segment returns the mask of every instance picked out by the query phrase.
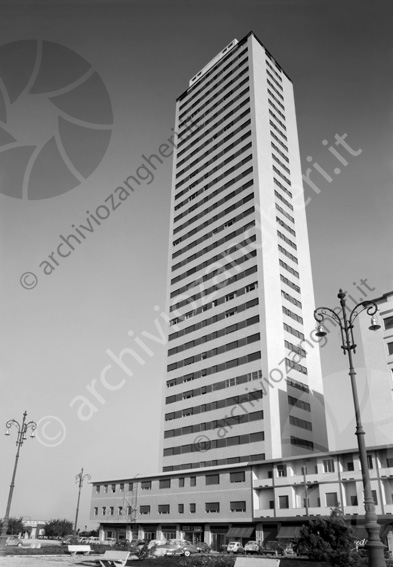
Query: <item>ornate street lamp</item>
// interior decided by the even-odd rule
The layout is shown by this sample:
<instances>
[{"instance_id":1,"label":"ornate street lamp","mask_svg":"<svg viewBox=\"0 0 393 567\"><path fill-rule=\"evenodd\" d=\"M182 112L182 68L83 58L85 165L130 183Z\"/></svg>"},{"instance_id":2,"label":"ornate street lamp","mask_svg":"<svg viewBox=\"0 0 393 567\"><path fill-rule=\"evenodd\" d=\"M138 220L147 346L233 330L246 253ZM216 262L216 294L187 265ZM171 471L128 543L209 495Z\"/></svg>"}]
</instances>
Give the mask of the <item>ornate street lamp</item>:
<instances>
[{"instance_id":1,"label":"ornate street lamp","mask_svg":"<svg viewBox=\"0 0 393 567\"><path fill-rule=\"evenodd\" d=\"M6 544L11 505L15 484L15 480L19 458L20 450L24 442L27 438L26 434L29 428L32 432L30 437L34 439L37 426L37 424L33 421L26 422L27 412L25 411L23 415L23 419L21 424L14 419L12 419L6 422L6 436L10 435L9 429L14 426L17 430L17 438L16 442L17 450L15 458L15 462L10 486L6 511L2 526L0 537L0 556L4 556L6 553Z\"/></svg>"},{"instance_id":2,"label":"ornate street lamp","mask_svg":"<svg viewBox=\"0 0 393 567\"><path fill-rule=\"evenodd\" d=\"M368 552L368 563L370 567L386 567L384 556L384 546L379 537L380 527L377 522L377 517L371 488L365 441L365 432L362 425L356 380L356 373L353 366L352 352L356 353L356 345L354 341L353 330L354 323L358 315L366 309L371 318L371 324L369 329L374 331L380 328L375 315L378 309L377 305L372 301L364 301L356 305L347 316L346 295L340 288L338 295L342 312L341 317L332 309L325 307L317 308L314 312L314 318L318 322L316 336L321 337L326 336L327 332L322 325L326 316L340 325L343 352L348 354L349 368L355 412L356 424L356 433L358 444L364 492L365 526L368 536L367 548Z\"/></svg>"},{"instance_id":3,"label":"ornate street lamp","mask_svg":"<svg viewBox=\"0 0 393 567\"><path fill-rule=\"evenodd\" d=\"M82 468L80 473L75 477L75 482L79 484L77 502L75 519L74 526L74 534L78 533L77 532L77 525L79 510L79 505L80 501L81 491L83 485L83 481L86 479L90 480L91 476L88 474L83 474L84 469Z\"/></svg>"}]
</instances>

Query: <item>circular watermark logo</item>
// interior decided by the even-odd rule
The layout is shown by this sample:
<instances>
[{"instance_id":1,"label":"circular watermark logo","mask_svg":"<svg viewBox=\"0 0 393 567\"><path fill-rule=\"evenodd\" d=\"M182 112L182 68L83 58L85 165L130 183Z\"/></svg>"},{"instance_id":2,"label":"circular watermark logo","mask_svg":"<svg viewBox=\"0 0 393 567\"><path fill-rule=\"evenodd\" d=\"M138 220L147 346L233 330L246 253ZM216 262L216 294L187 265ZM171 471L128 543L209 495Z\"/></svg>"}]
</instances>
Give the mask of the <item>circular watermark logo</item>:
<instances>
[{"instance_id":1,"label":"circular watermark logo","mask_svg":"<svg viewBox=\"0 0 393 567\"><path fill-rule=\"evenodd\" d=\"M26 289L34 289L38 283L38 279L36 275L32 272L25 272L20 278L20 282L22 286Z\"/></svg>"},{"instance_id":2,"label":"circular watermark logo","mask_svg":"<svg viewBox=\"0 0 393 567\"><path fill-rule=\"evenodd\" d=\"M47 447L55 447L61 444L64 440L66 436L66 427L63 421L59 418L55 416L43 416L37 423L36 437L39 442L43 445Z\"/></svg>"},{"instance_id":3,"label":"circular watermark logo","mask_svg":"<svg viewBox=\"0 0 393 567\"><path fill-rule=\"evenodd\" d=\"M201 452L206 452L210 450L211 446L211 440L205 435L198 435L194 440L193 447L194 445L194 451Z\"/></svg>"},{"instance_id":4,"label":"circular watermark logo","mask_svg":"<svg viewBox=\"0 0 393 567\"><path fill-rule=\"evenodd\" d=\"M111 136L113 121L112 108L108 92L102 80L91 64L73 50L54 42L35 40L22 40L0 46L0 193L14 198L36 200L56 197L77 187L93 173L105 155Z\"/></svg>"}]
</instances>

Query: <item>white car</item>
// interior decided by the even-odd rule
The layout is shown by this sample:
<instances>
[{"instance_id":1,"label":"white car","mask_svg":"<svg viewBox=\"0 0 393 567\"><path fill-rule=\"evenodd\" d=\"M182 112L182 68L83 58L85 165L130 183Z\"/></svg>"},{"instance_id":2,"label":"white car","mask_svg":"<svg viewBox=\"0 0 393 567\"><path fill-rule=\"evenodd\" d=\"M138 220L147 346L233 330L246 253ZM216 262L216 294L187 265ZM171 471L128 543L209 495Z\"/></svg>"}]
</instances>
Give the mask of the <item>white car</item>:
<instances>
[{"instance_id":1,"label":"white car","mask_svg":"<svg viewBox=\"0 0 393 567\"><path fill-rule=\"evenodd\" d=\"M245 544L244 549L247 555L248 554L259 554L260 550L260 546L258 542L254 541L250 541Z\"/></svg>"},{"instance_id":2,"label":"white car","mask_svg":"<svg viewBox=\"0 0 393 567\"><path fill-rule=\"evenodd\" d=\"M85 538L85 543L92 544L96 544L103 543L105 542L100 542L99 537L90 536L90 537Z\"/></svg>"},{"instance_id":3,"label":"white car","mask_svg":"<svg viewBox=\"0 0 393 567\"><path fill-rule=\"evenodd\" d=\"M241 543L239 542L229 542L227 546L227 553L242 554L246 553Z\"/></svg>"},{"instance_id":4,"label":"white car","mask_svg":"<svg viewBox=\"0 0 393 567\"><path fill-rule=\"evenodd\" d=\"M14 546L21 547L22 545L22 541L19 537L15 536L8 536L6 540L6 545L9 546Z\"/></svg>"}]
</instances>

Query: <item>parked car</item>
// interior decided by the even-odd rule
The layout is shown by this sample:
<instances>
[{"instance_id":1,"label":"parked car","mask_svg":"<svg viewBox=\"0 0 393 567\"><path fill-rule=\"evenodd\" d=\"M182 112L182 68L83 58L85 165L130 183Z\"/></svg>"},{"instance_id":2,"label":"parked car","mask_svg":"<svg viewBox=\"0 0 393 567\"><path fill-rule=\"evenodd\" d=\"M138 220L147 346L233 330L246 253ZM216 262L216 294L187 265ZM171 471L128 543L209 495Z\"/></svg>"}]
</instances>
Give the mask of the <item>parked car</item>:
<instances>
[{"instance_id":1,"label":"parked car","mask_svg":"<svg viewBox=\"0 0 393 567\"><path fill-rule=\"evenodd\" d=\"M272 540L272 541L265 543L267 544L260 549L260 553L264 555L270 555L279 556L277 555L283 556L285 551L283 546L280 545L278 541Z\"/></svg>"},{"instance_id":2,"label":"parked car","mask_svg":"<svg viewBox=\"0 0 393 567\"><path fill-rule=\"evenodd\" d=\"M191 544L191 542L187 540L183 539L170 539L168 542L168 543L175 544L182 546L182 545Z\"/></svg>"},{"instance_id":3,"label":"parked car","mask_svg":"<svg viewBox=\"0 0 393 567\"><path fill-rule=\"evenodd\" d=\"M80 538L77 537L79 536L74 535L70 535L63 539L61 542L62 545L74 545L80 543Z\"/></svg>"},{"instance_id":4,"label":"parked car","mask_svg":"<svg viewBox=\"0 0 393 567\"><path fill-rule=\"evenodd\" d=\"M193 545L189 542L185 540L170 540L169 542L161 546L160 545L160 549L165 549L166 551L165 555L170 556L189 556L192 554L197 554L198 550L196 546Z\"/></svg>"},{"instance_id":5,"label":"parked car","mask_svg":"<svg viewBox=\"0 0 393 567\"><path fill-rule=\"evenodd\" d=\"M179 549L179 545L180 544L167 542L155 547L157 548L155 549L154 547L150 550L153 555L156 555L156 549L159 550L158 554L159 556L163 556L167 555L170 556L174 555L175 551Z\"/></svg>"},{"instance_id":6,"label":"parked car","mask_svg":"<svg viewBox=\"0 0 393 567\"><path fill-rule=\"evenodd\" d=\"M178 548L173 554L173 555L178 556L183 556L183 555L187 557L191 555L192 554L197 554L199 553L197 547L190 543L187 543L187 544L183 546Z\"/></svg>"},{"instance_id":7,"label":"parked car","mask_svg":"<svg viewBox=\"0 0 393 567\"><path fill-rule=\"evenodd\" d=\"M89 544L93 544L97 545L101 543L104 544L108 545L107 540L101 541L100 541L99 537L94 536L90 536L86 538L86 543Z\"/></svg>"},{"instance_id":8,"label":"parked car","mask_svg":"<svg viewBox=\"0 0 393 567\"><path fill-rule=\"evenodd\" d=\"M100 544L105 545L114 546L115 545L117 541L116 538L107 538L101 542L99 542L99 538L90 538L91 540L95 540L93 541L89 541L89 543L102 543Z\"/></svg>"},{"instance_id":9,"label":"parked car","mask_svg":"<svg viewBox=\"0 0 393 567\"><path fill-rule=\"evenodd\" d=\"M207 543L203 542L199 542L195 544L196 550L197 548L198 553L210 553L211 549L211 548Z\"/></svg>"},{"instance_id":10,"label":"parked car","mask_svg":"<svg viewBox=\"0 0 393 567\"><path fill-rule=\"evenodd\" d=\"M295 546L293 543L288 543L290 544L287 544L284 550L284 554L287 555L293 556L296 555L296 551Z\"/></svg>"},{"instance_id":11,"label":"parked car","mask_svg":"<svg viewBox=\"0 0 393 567\"><path fill-rule=\"evenodd\" d=\"M14 546L21 547L23 542L22 541L19 537L15 536L9 536L6 540L6 545L9 546Z\"/></svg>"},{"instance_id":12,"label":"parked car","mask_svg":"<svg viewBox=\"0 0 393 567\"><path fill-rule=\"evenodd\" d=\"M259 543L255 541L250 541L245 544L244 549L246 554L259 554L260 550L260 546L261 547Z\"/></svg>"},{"instance_id":13,"label":"parked car","mask_svg":"<svg viewBox=\"0 0 393 567\"><path fill-rule=\"evenodd\" d=\"M131 541L126 538L119 538L118 542L117 540L117 545L120 547L125 547L123 548L130 549L131 547Z\"/></svg>"},{"instance_id":14,"label":"parked car","mask_svg":"<svg viewBox=\"0 0 393 567\"><path fill-rule=\"evenodd\" d=\"M227 546L227 553L242 554L246 553L241 543L236 541L234 542L229 542Z\"/></svg>"},{"instance_id":15,"label":"parked car","mask_svg":"<svg viewBox=\"0 0 393 567\"><path fill-rule=\"evenodd\" d=\"M130 550L131 554L135 554L139 556L140 552L146 547L146 551L147 549L148 542L145 540L140 540L134 539L128 544L127 549Z\"/></svg>"}]
</instances>

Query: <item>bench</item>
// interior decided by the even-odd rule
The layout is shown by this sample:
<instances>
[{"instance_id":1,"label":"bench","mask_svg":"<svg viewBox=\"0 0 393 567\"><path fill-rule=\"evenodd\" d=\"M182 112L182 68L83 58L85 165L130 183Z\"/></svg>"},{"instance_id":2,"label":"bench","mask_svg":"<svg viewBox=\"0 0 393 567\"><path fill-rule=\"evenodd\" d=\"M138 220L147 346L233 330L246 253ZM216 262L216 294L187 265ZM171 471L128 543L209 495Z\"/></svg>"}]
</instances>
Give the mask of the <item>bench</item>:
<instances>
[{"instance_id":1,"label":"bench","mask_svg":"<svg viewBox=\"0 0 393 567\"><path fill-rule=\"evenodd\" d=\"M78 553L84 553L82 554L87 555L89 554L91 550L90 545L68 545L68 552L73 556L74 556Z\"/></svg>"},{"instance_id":2,"label":"bench","mask_svg":"<svg viewBox=\"0 0 393 567\"><path fill-rule=\"evenodd\" d=\"M103 555L102 559L99 559L100 565L103 567L124 567L131 552L127 551L117 551L107 550Z\"/></svg>"}]
</instances>

